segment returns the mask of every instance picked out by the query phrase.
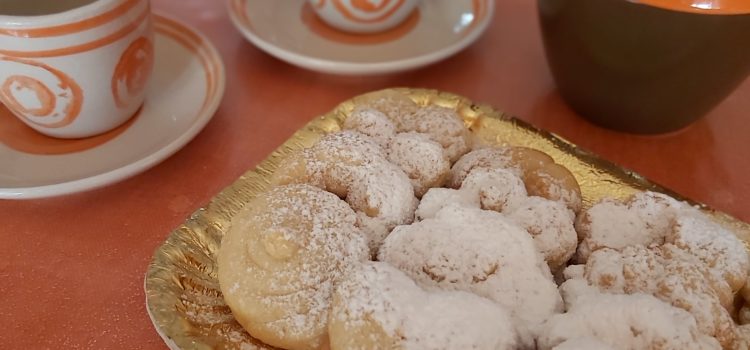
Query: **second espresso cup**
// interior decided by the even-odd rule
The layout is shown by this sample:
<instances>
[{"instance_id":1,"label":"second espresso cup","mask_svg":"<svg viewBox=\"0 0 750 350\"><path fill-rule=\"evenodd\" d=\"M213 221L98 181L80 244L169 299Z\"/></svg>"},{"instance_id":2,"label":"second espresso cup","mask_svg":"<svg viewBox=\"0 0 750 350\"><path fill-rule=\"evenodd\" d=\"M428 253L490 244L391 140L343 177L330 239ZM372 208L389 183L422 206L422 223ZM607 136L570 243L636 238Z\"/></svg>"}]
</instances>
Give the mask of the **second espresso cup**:
<instances>
[{"instance_id":1,"label":"second espresso cup","mask_svg":"<svg viewBox=\"0 0 750 350\"><path fill-rule=\"evenodd\" d=\"M415 9L422 0L308 0L320 18L329 25L340 30L355 33L373 33L383 31L395 27L406 19Z\"/></svg>"},{"instance_id":2,"label":"second espresso cup","mask_svg":"<svg viewBox=\"0 0 750 350\"><path fill-rule=\"evenodd\" d=\"M147 85L152 72L154 60L154 43L149 0L1 0L0 5L0 101L14 114L30 127L46 135L62 138L81 138L103 133L120 125L134 115L143 103Z\"/></svg>"}]
</instances>

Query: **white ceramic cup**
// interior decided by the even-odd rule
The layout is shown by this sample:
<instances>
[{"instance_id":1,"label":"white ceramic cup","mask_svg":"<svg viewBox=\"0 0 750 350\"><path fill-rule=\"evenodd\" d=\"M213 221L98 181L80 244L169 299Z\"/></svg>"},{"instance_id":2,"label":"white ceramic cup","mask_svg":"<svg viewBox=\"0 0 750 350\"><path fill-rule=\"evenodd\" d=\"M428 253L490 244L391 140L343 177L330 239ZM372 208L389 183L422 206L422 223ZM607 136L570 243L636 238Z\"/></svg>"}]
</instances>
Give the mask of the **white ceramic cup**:
<instances>
[{"instance_id":1,"label":"white ceramic cup","mask_svg":"<svg viewBox=\"0 0 750 350\"><path fill-rule=\"evenodd\" d=\"M373 33L383 31L395 27L406 19L415 9L422 0L308 0L320 18L329 25L340 30L357 33Z\"/></svg>"},{"instance_id":2,"label":"white ceramic cup","mask_svg":"<svg viewBox=\"0 0 750 350\"><path fill-rule=\"evenodd\" d=\"M14 114L30 127L46 135L62 138L81 138L103 133L120 125L134 115L143 103L147 84L152 72L154 57L153 31L149 0L0 0L0 101Z\"/></svg>"}]
</instances>

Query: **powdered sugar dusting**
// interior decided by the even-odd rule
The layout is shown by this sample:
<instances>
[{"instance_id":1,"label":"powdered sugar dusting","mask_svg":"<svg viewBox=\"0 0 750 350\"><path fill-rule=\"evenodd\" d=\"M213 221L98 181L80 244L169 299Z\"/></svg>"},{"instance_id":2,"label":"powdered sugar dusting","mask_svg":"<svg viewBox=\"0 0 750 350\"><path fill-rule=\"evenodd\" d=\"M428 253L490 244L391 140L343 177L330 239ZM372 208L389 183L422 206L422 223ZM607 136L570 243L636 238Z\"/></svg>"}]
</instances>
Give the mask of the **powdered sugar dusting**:
<instances>
[{"instance_id":1,"label":"powdered sugar dusting","mask_svg":"<svg viewBox=\"0 0 750 350\"><path fill-rule=\"evenodd\" d=\"M576 227L581 237L582 241L578 249L577 258L579 262L585 262L591 252L604 247L619 249L634 245L642 245L646 246L664 243L666 233L672 223L681 204L670 197L662 194L651 192L642 192L635 195L625 204L613 199L606 199L596 204L580 215Z\"/></svg>"},{"instance_id":2,"label":"powdered sugar dusting","mask_svg":"<svg viewBox=\"0 0 750 350\"><path fill-rule=\"evenodd\" d=\"M377 110L387 116L395 125L398 131L414 131L406 129L403 122L413 115L420 107L415 102L408 97L400 93L391 91L386 91L370 95L360 106L364 108L369 108Z\"/></svg>"},{"instance_id":3,"label":"powdered sugar dusting","mask_svg":"<svg viewBox=\"0 0 750 350\"><path fill-rule=\"evenodd\" d=\"M483 349L492 350L515 349L516 337L507 312L499 306L485 299L463 292L425 292L399 270L385 263L372 262L363 264L344 279L335 292L331 317L330 336L332 349L383 349L388 348L411 349Z\"/></svg>"},{"instance_id":4,"label":"powdered sugar dusting","mask_svg":"<svg viewBox=\"0 0 750 350\"><path fill-rule=\"evenodd\" d=\"M332 194L307 185L289 185L275 188L257 197L247 210L236 217L224 239L218 256L219 280L226 301L238 321L255 337L271 345L288 348L317 347L325 336L330 300L334 284L350 265L357 261L365 261L369 256L364 235L355 227L356 215L345 203Z\"/></svg>"},{"instance_id":5,"label":"powdered sugar dusting","mask_svg":"<svg viewBox=\"0 0 750 350\"><path fill-rule=\"evenodd\" d=\"M578 238L574 228L574 214L563 203L534 196L528 197L523 183L519 177L509 170L496 168L474 168L465 178L459 190L438 188L430 189L421 201L416 213L417 219L422 220L434 217L438 211L447 206L456 206L487 209L502 213L506 218L519 226L532 236L537 248L543 255L551 270L556 272L562 268L575 252Z\"/></svg>"},{"instance_id":6,"label":"powdered sugar dusting","mask_svg":"<svg viewBox=\"0 0 750 350\"><path fill-rule=\"evenodd\" d=\"M732 288L733 292L739 291L744 285L747 279L748 269L750 268L747 253L744 247L735 235L696 210L690 210L689 212L676 217L673 229L667 233L666 241L696 256L711 269L714 273L728 282Z\"/></svg>"},{"instance_id":7,"label":"powdered sugar dusting","mask_svg":"<svg viewBox=\"0 0 750 350\"><path fill-rule=\"evenodd\" d=\"M372 222L362 227L370 237L370 245L375 251L379 245L383 230L390 231L395 225L412 223L418 201L414 195L410 180L400 168L387 160L384 150L368 137L356 131L343 131L336 133L328 134L310 148L303 151L301 158L304 165L300 174L288 176L294 178L299 182L307 183L320 187L341 197L356 211L375 219L382 227L374 226ZM288 167L281 172L289 173ZM288 165L296 170L296 165Z\"/></svg>"},{"instance_id":8,"label":"powdered sugar dusting","mask_svg":"<svg viewBox=\"0 0 750 350\"><path fill-rule=\"evenodd\" d=\"M574 229L574 214L560 202L552 201L539 197L532 196L525 199L520 206L508 214L509 218L532 235L537 248L545 258L552 271L558 271L568 262L575 252L578 241L577 234Z\"/></svg>"},{"instance_id":9,"label":"powdered sugar dusting","mask_svg":"<svg viewBox=\"0 0 750 350\"><path fill-rule=\"evenodd\" d=\"M698 258L709 270L714 275L728 283L733 293L739 291L745 283L750 265L747 254L741 241L732 233L713 221L700 211L683 202L679 202L665 195L651 192L643 192L635 195L624 203L610 199L599 202L580 215L576 224L581 240L577 254L577 260L584 263L595 250L604 248L623 249L630 246L656 247L661 245L668 244L685 251Z\"/></svg>"},{"instance_id":10,"label":"powdered sugar dusting","mask_svg":"<svg viewBox=\"0 0 750 350\"><path fill-rule=\"evenodd\" d=\"M448 108L431 105L422 108L418 110L413 114L402 119L400 131L404 132L409 131L421 133L428 135L432 140L442 145L449 160L453 163L469 151L470 147L469 142L468 132L461 118L454 110Z\"/></svg>"},{"instance_id":11,"label":"powdered sugar dusting","mask_svg":"<svg viewBox=\"0 0 750 350\"><path fill-rule=\"evenodd\" d=\"M512 212L522 205L528 196L526 189L522 180L517 174L509 170L500 168L475 168L466 176L461 186L461 190L479 198L481 206L484 209L508 213Z\"/></svg>"},{"instance_id":12,"label":"powdered sugar dusting","mask_svg":"<svg viewBox=\"0 0 750 350\"><path fill-rule=\"evenodd\" d=\"M380 260L393 264L415 280L421 286L431 290L460 290L472 292L495 301L507 308L520 323L521 327L535 327L552 314L561 311L562 305L560 296L543 259L536 250L533 240L528 234L498 213L478 209L455 206L447 206L438 212L435 217L407 226L398 226L386 240L380 251Z\"/></svg>"},{"instance_id":13,"label":"powdered sugar dusting","mask_svg":"<svg viewBox=\"0 0 750 350\"><path fill-rule=\"evenodd\" d=\"M581 207L582 199L577 181L567 169L558 164L548 155L540 151L523 147L496 147L477 149L465 155L455 163L451 170L451 174L448 183L451 188L460 188L470 173L477 169L487 169L494 170L501 169L511 172L523 180L526 190L529 195L542 197L563 203L574 212L578 212Z\"/></svg>"},{"instance_id":14,"label":"powdered sugar dusting","mask_svg":"<svg viewBox=\"0 0 750 350\"><path fill-rule=\"evenodd\" d=\"M484 148L472 151L460 158L453 166L451 170L451 174L448 185L453 188L460 188L465 179L473 169L477 168L496 169L504 169L512 172L520 178L523 175L521 169L511 164L512 157L509 147L499 147L497 148Z\"/></svg>"},{"instance_id":15,"label":"powdered sugar dusting","mask_svg":"<svg viewBox=\"0 0 750 350\"><path fill-rule=\"evenodd\" d=\"M690 312L696 320L698 328L702 333L717 338L724 347L731 348L735 341L736 336L733 322L726 308L731 304L733 299L730 287L724 280L715 278L708 268L694 256L670 244L658 247L648 248L641 246L626 247L621 251L606 248L595 251L586 263L584 277L589 284L607 293L645 293L650 294L674 306Z\"/></svg>"},{"instance_id":16,"label":"powdered sugar dusting","mask_svg":"<svg viewBox=\"0 0 750 350\"><path fill-rule=\"evenodd\" d=\"M694 319L689 313L669 305L649 295L644 294L622 295L592 293L588 292L574 299L567 313L553 316L543 327L538 343L540 350L561 349L651 349L720 350L720 346L714 339L700 333ZM603 344L603 347L589 347L596 343ZM582 347L573 347L574 344Z\"/></svg>"},{"instance_id":17,"label":"powdered sugar dusting","mask_svg":"<svg viewBox=\"0 0 750 350\"><path fill-rule=\"evenodd\" d=\"M347 130L355 130L370 137L384 149L387 149L392 139L396 133L396 127L388 118L385 114L375 109L363 106L356 107L348 118L344 121L343 128Z\"/></svg>"},{"instance_id":18,"label":"powdered sugar dusting","mask_svg":"<svg viewBox=\"0 0 750 350\"><path fill-rule=\"evenodd\" d=\"M411 180L416 196L421 198L428 189L442 186L446 180L449 172L451 164L444 151L441 145L431 140L427 135L413 132L397 134L392 140L388 149L388 160L401 167Z\"/></svg>"}]
</instances>

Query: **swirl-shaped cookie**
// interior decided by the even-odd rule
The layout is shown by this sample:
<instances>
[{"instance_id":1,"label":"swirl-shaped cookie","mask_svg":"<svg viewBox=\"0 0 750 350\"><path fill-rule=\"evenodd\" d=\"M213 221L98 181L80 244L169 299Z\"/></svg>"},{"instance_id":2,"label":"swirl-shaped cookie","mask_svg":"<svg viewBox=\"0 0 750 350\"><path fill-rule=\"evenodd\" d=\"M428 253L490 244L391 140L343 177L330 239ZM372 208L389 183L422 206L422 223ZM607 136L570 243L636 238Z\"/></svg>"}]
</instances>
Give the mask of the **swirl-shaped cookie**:
<instances>
[{"instance_id":1,"label":"swirl-shaped cookie","mask_svg":"<svg viewBox=\"0 0 750 350\"><path fill-rule=\"evenodd\" d=\"M420 108L413 100L403 94L393 91L381 91L363 97L359 102L359 108L367 108L377 110L387 117L395 126L397 132L415 132L425 134L432 140L440 144L443 148L449 160L453 162L469 151L471 145L468 130L464 125L463 120L455 110L441 106L431 105Z\"/></svg>"},{"instance_id":2,"label":"swirl-shaped cookie","mask_svg":"<svg viewBox=\"0 0 750 350\"><path fill-rule=\"evenodd\" d=\"M363 263L350 272L337 287L334 293L329 328L331 350L366 349L464 349L509 350L516 349L516 337L507 311L493 302L469 293L443 291L429 292L420 288L405 274L389 264L378 262Z\"/></svg>"},{"instance_id":3,"label":"swirl-shaped cookie","mask_svg":"<svg viewBox=\"0 0 750 350\"><path fill-rule=\"evenodd\" d=\"M371 249L376 250L384 237L394 226L411 223L418 201L414 195L412 186L406 174L397 166L388 161L384 152L372 139L356 131L343 131L326 135L318 142L287 161L274 175L274 184L307 183L319 187L335 194L344 199L359 215L359 226L368 233Z\"/></svg>"},{"instance_id":4,"label":"swirl-shaped cookie","mask_svg":"<svg viewBox=\"0 0 750 350\"><path fill-rule=\"evenodd\" d=\"M566 295L567 313L552 316L544 325L537 343L540 350L578 349L583 350L623 349L656 350L721 350L720 346L716 340L700 332L694 318L683 310L669 305L650 295L644 294L622 295L597 293L593 292L571 298ZM564 292L567 286L563 285Z\"/></svg>"},{"instance_id":5,"label":"swirl-shaped cookie","mask_svg":"<svg viewBox=\"0 0 750 350\"><path fill-rule=\"evenodd\" d=\"M604 199L579 215L576 225L580 240L576 256L577 261L582 263L587 261L589 255L598 249L607 248L619 250L629 246L657 246L665 244L671 244L699 258L716 275L724 278L731 287L733 292L739 291L745 283L750 269L750 261L742 243L732 232L724 228L693 207L663 194L651 192L639 192L623 202L612 199Z\"/></svg>"},{"instance_id":6,"label":"swirl-shaped cookie","mask_svg":"<svg viewBox=\"0 0 750 350\"><path fill-rule=\"evenodd\" d=\"M735 325L727 309L734 302L731 288L721 277L714 274L698 258L671 244L649 248L641 246L630 246L619 251L608 248L599 249L591 254L582 271L582 277L588 284L596 287L603 292L612 293L643 293L650 294L665 302L689 312L695 318L699 330L706 335L713 336L727 349L733 349L737 337Z\"/></svg>"},{"instance_id":7,"label":"swirl-shaped cookie","mask_svg":"<svg viewBox=\"0 0 750 350\"><path fill-rule=\"evenodd\" d=\"M393 137L387 151L389 161L400 166L410 179L414 188L415 195L420 199L430 188L441 187L447 179L450 169L451 164L440 144L433 141L425 134L410 132L397 134Z\"/></svg>"},{"instance_id":8,"label":"swirl-shaped cookie","mask_svg":"<svg viewBox=\"0 0 750 350\"><path fill-rule=\"evenodd\" d=\"M528 232L533 238L536 246L553 272L559 271L570 259L575 252L578 241L578 237L574 227L574 213L566 207L563 203L536 196L528 197L524 184L520 178L510 170L495 168L479 168L474 169L466 176L460 189L431 189L422 199L416 213L416 217L421 220L432 217L442 208L448 205L455 205L497 211Z\"/></svg>"},{"instance_id":9,"label":"swirl-shaped cookie","mask_svg":"<svg viewBox=\"0 0 750 350\"><path fill-rule=\"evenodd\" d=\"M562 301L546 264L534 245L532 238L519 227L513 224L500 214L495 212L457 206L449 206L440 210L435 217L406 226L398 226L388 237L381 248L379 258L401 269L421 286L429 290L463 290L488 298L507 308L518 322L519 332L526 334L553 314L562 311Z\"/></svg>"},{"instance_id":10,"label":"swirl-shaped cookie","mask_svg":"<svg viewBox=\"0 0 750 350\"><path fill-rule=\"evenodd\" d=\"M396 134L396 126L385 114L376 109L364 106L360 106L355 108L349 116L344 120L343 127L344 130L354 130L370 137L384 149L388 149L392 139Z\"/></svg>"},{"instance_id":11,"label":"swirl-shaped cookie","mask_svg":"<svg viewBox=\"0 0 750 350\"><path fill-rule=\"evenodd\" d=\"M576 213L582 208L582 198L579 184L571 172L566 168L558 164L546 153L525 147L494 147L475 150L466 154L453 165L448 185L453 188L460 188L465 179L471 171L477 168L498 169L504 169L512 171L522 179L529 195L541 197L561 202Z\"/></svg>"},{"instance_id":12,"label":"swirl-shaped cookie","mask_svg":"<svg viewBox=\"0 0 750 350\"><path fill-rule=\"evenodd\" d=\"M365 237L356 226L356 215L347 204L332 194L308 185L288 185L274 188L258 196L236 217L222 241L218 256L218 278L224 298L238 322L254 337L268 344L288 349L318 349L327 339L328 315L333 286L351 265L368 259L369 253Z\"/></svg>"},{"instance_id":13,"label":"swirl-shaped cookie","mask_svg":"<svg viewBox=\"0 0 750 350\"><path fill-rule=\"evenodd\" d=\"M343 129L348 130L355 130L373 138L386 152L390 161L400 166L410 177L417 197L421 197L429 188L442 186L447 179L451 164L469 150L469 135L460 116L452 109L436 106L418 107L409 97L391 91L377 93L366 96L353 110L344 122Z\"/></svg>"}]
</instances>

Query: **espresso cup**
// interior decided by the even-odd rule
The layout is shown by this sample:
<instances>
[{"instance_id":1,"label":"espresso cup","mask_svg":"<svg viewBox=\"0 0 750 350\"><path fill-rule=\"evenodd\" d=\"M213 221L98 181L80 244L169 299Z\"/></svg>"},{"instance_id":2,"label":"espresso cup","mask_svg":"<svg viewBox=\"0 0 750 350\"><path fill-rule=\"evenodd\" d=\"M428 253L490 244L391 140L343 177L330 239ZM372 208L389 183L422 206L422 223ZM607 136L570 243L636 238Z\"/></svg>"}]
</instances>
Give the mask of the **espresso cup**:
<instances>
[{"instance_id":1,"label":"espresso cup","mask_svg":"<svg viewBox=\"0 0 750 350\"><path fill-rule=\"evenodd\" d=\"M415 9L419 4L421 0L308 0L319 17L327 24L339 30L356 33L374 33L393 28L405 20Z\"/></svg>"},{"instance_id":2,"label":"espresso cup","mask_svg":"<svg viewBox=\"0 0 750 350\"><path fill-rule=\"evenodd\" d=\"M154 49L150 5L148 0L0 0L0 101L15 115L30 127L45 135L62 138L82 138L102 133L119 126L135 114L144 101L145 91L154 64Z\"/></svg>"},{"instance_id":3,"label":"espresso cup","mask_svg":"<svg viewBox=\"0 0 750 350\"><path fill-rule=\"evenodd\" d=\"M750 1L744 0L638 0L538 0L539 14L548 62L560 94L573 109L594 123L617 130L636 133L659 133L677 130L700 118L727 97L750 73Z\"/></svg>"}]
</instances>

